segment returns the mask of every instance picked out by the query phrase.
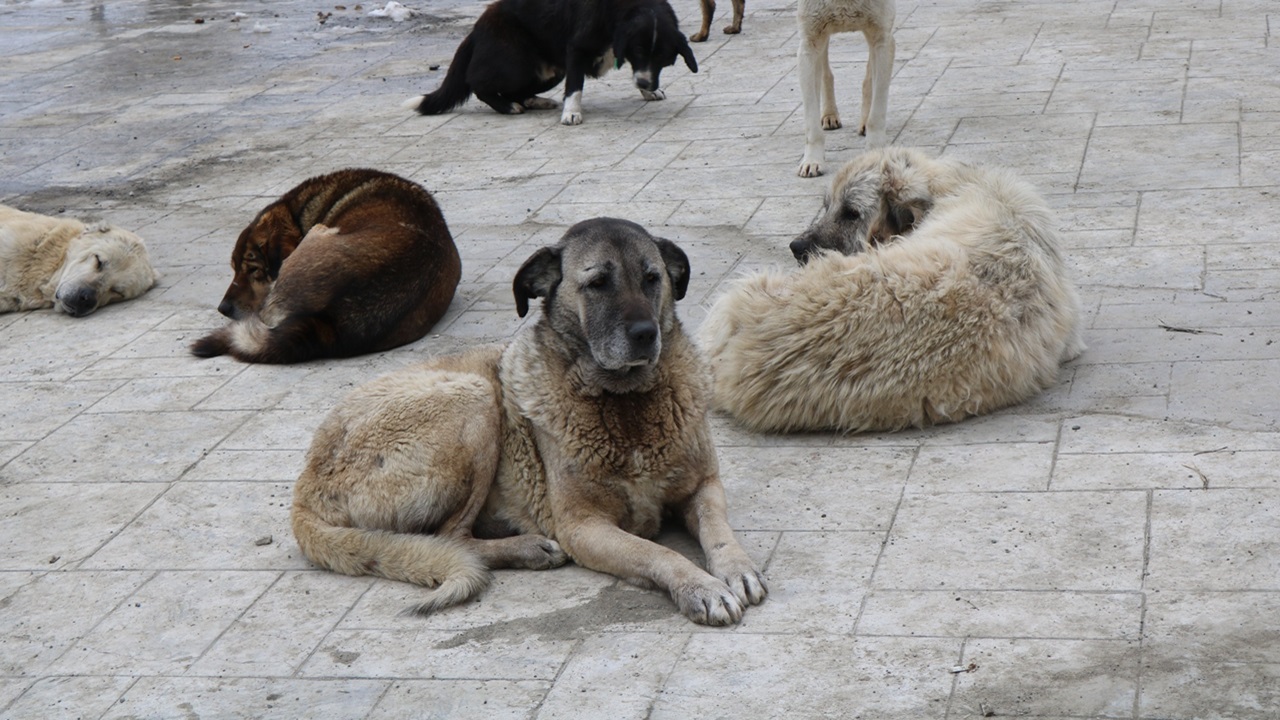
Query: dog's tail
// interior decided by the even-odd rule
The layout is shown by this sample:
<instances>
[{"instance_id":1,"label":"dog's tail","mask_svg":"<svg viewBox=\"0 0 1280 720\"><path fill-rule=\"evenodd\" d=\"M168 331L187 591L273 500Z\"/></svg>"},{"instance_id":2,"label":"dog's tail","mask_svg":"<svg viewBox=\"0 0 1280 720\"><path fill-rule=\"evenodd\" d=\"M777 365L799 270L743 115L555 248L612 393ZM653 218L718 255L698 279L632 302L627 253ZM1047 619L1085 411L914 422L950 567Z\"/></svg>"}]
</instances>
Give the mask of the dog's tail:
<instances>
[{"instance_id":1,"label":"dog's tail","mask_svg":"<svg viewBox=\"0 0 1280 720\"><path fill-rule=\"evenodd\" d=\"M255 315L231 323L195 341L189 348L196 357L207 358L228 354L244 362L280 364L300 362L321 357L343 356L335 330L330 323L318 317L289 317L276 327L270 327Z\"/></svg>"},{"instance_id":2,"label":"dog's tail","mask_svg":"<svg viewBox=\"0 0 1280 720\"><path fill-rule=\"evenodd\" d=\"M413 534L335 526L327 522L307 506L295 503L292 509L292 529L301 549L312 562L329 570L353 576L372 575L433 588L426 601L407 609L404 613L426 615L470 599L486 589L492 576L481 560L460 541L427 534Z\"/></svg>"},{"instance_id":3,"label":"dog's tail","mask_svg":"<svg viewBox=\"0 0 1280 720\"><path fill-rule=\"evenodd\" d=\"M465 102L471 96L471 88L467 81L466 77L473 53L474 46L473 35L468 35L459 46L451 63L444 80L438 89L431 93L411 100L407 104L416 103L416 112L425 115L437 115L450 111Z\"/></svg>"}]
</instances>

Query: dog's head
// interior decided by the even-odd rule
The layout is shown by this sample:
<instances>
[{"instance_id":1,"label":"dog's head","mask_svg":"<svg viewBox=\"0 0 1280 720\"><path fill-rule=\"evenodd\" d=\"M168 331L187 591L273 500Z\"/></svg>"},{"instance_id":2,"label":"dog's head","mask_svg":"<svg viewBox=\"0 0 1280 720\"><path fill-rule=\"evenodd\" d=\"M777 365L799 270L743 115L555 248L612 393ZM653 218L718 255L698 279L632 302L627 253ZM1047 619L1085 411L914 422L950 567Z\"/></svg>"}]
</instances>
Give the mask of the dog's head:
<instances>
[{"instance_id":1,"label":"dog's head","mask_svg":"<svg viewBox=\"0 0 1280 720\"><path fill-rule=\"evenodd\" d=\"M296 248L302 239L302 231L284 203L273 203L259 213L240 235L232 252L231 265L234 274L233 279L218 307L220 313L232 319L239 319L258 313L279 274L282 263Z\"/></svg>"},{"instance_id":2,"label":"dog's head","mask_svg":"<svg viewBox=\"0 0 1280 720\"><path fill-rule=\"evenodd\" d=\"M612 218L598 218L578 223L569 229L556 246L539 249L523 264L512 283L518 312L523 317L528 311L529 298L543 297L543 319L579 362L589 358L594 381L607 390L623 392L646 386L653 375L663 350L663 336L676 328L674 303L685 296L691 272L686 254L670 241L654 237L636 223Z\"/></svg>"},{"instance_id":3,"label":"dog's head","mask_svg":"<svg viewBox=\"0 0 1280 720\"><path fill-rule=\"evenodd\" d=\"M107 225L88 226L68 244L64 263L56 277L56 288L54 292L54 308L74 317L82 317L105 305L138 297L154 285L160 276L152 266L143 240L131 232Z\"/></svg>"},{"instance_id":4,"label":"dog's head","mask_svg":"<svg viewBox=\"0 0 1280 720\"><path fill-rule=\"evenodd\" d=\"M675 13L667 2L660 2L640 4L625 15L615 29L612 51L618 68L624 61L631 66L634 85L644 93L653 93L659 90L661 70L674 64L677 57L681 57L691 72L698 73L697 63L685 35L680 31Z\"/></svg>"},{"instance_id":5,"label":"dog's head","mask_svg":"<svg viewBox=\"0 0 1280 720\"><path fill-rule=\"evenodd\" d=\"M850 161L836 174L819 216L804 233L791 242L790 249L801 265L818 252L828 251L851 255L891 241L894 237L907 235L923 220L933 204L930 182L930 161L919 153L901 148L887 148L866 153Z\"/></svg>"}]
</instances>

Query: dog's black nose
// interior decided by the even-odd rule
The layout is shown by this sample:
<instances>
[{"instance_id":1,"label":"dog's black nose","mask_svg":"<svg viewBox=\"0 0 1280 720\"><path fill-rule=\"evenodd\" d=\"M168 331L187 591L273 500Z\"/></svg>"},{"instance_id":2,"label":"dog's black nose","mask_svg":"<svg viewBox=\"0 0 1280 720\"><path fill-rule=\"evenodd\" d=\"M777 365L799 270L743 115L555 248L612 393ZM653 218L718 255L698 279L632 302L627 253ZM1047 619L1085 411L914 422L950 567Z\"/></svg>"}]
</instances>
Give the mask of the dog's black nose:
<instances>
[{"instance_id":1,"label":"dog's black nose","mask_svg":"<svg viewBox=\"0 0 1280 720\"><path fill-rule=\"evenodd\" d=\"M789 246L792 253L797 260L801 265L805 264L813 250L813 245L811 241L805 237L801 236L791 242Z\"/></svg>"},{"instance_id":2,"label":"dog's black nose","mask_svg":"<svg viewBox=\"0 0 1280 720\"><path fill-rule=\"evenodd\" d=\"M658 331L656 323L650 320L643 320L633 322L628 325L626 330L627 336L634 346L643 347L647 347L652 346L657 337Z\"/></svg>"},{"instance_id":3,"label":"dog's black nose","mask_svg":"<svg viewBox=\"0 0 1280 720\"><path fill-rule=\"evenodd\" d=\"M231 319L235 319L236 311L234 306L230 300L224 299L217 308L219 313Z\"/></svg>"},{"instance_id":4,"label":"dog's black nose","mask_svg":"<svg viewBox=\"0 0 1280 720\"><path fill-rule=\"evenodd\" d=\"M97 307L97 293L92 287L83 287L60 298L62 305L70 316L81 317L94 311Z\"/></svg>"}]
</instances>

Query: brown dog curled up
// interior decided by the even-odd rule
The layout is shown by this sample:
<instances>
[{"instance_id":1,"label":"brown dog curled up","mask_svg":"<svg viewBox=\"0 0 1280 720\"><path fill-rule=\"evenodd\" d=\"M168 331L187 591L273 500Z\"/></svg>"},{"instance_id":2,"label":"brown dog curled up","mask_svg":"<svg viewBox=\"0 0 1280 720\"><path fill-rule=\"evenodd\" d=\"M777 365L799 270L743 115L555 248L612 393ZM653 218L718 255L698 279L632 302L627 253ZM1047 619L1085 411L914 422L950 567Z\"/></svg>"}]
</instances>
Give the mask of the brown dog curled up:
<instances>
[{"instance_id":1,"label":"brown dog curled up","mask_svg":"<svg viewBox=\"0 0 1280 720\"><path fill-rule=\"evenodd\" d=\"M194 342L190 351L200 358L228 354L244 362L289 363L327 357L344 357L386 350L420 339L444 315L454 295L461 273L460 257L444 218L432 195L416 183L392 174L370 169L347 169L308 179L262 210L240 234L230 259L235 276L217 310L234 321Z\"/></svg>"}]
</instances>

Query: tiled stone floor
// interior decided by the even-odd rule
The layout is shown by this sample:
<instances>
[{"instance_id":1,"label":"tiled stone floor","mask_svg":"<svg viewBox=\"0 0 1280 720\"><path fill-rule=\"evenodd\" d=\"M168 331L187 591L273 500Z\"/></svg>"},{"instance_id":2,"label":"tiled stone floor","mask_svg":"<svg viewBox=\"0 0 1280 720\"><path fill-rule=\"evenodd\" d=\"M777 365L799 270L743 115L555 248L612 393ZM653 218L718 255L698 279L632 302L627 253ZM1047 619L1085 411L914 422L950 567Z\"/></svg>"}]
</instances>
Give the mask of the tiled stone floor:
<instances>
[{"instance_id":1,"label":"tiled stone floor","mask_svg":"<svg viewBox=\"0 0 1280 720\"><path fill-rule=\"evenodd\" d=\"M510 334L520 325L508 289L518 263L574 221L606 213L631 218L680 243L692 258L695 278L680 313L693 326L726 278L747 269L791 263L785 245L817 211L826 183L794 176L802 149L793 1L750 0L744 33L695 46L701 72L666 71L667 101L645 104L620 73L587 84L584 126L561 127L556 111L502 118L474 100L455 114L423 119L401 108L402 99L433 88L481 3L417 0L425 15L400 24L322 2L243 0L102 3L12 0L0 4L0 203L118 223L144 235L165 279L145 297L80 320L46 312L0 315L0 710L3 718L849 718L918 720L1019 715L1050 717L1280 719L1280 239L1280 62L1273 0L902 0L888 122L896 143L1020 169L1056 207L1086 305L1089 351L1063 371L1060 385L1021 407L953 426L890 435L759 437L714 419L733 523L771 581L771 597L731 630L690 625L664 597L573 566L545 573L503 572L480 601L423 620L398 615L421 591L408 585L315 572L300 556L286 524L290 490L313 427L344 391L390 368ZM435 191L464 254L464 281L450 314L427 339L386 354L283 368L190 358L185 344L216 324L234 236L260 206L303 178L353 164L403 173ZM832 49L845 118L854 118L866 47L859 36L840 36ZM863 147L848 127L828 135L829 160L838 164ZM674 0L687 31L698 22L694 0Z\"/></svg>"}]
</instances>

